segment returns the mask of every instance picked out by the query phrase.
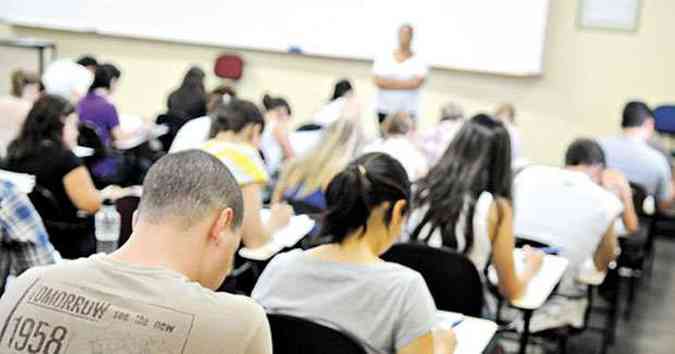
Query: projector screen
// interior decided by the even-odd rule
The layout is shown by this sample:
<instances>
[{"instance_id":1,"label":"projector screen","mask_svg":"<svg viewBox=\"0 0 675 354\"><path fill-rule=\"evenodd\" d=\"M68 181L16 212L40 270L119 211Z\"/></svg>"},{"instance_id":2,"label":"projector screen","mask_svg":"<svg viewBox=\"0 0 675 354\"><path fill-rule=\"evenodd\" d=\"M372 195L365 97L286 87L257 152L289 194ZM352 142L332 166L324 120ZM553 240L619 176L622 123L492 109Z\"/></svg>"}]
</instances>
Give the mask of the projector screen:
<instances>
[{"instance_id":1,"label":"projector screen","mask_svg":"<svg viewBox=\"0 0 675 354\"><path fill-rule=\"evenodd\" d=\"M228 0L153 1L125 0L3 0L0 4L0 12L7 22L20 25L92 32L108 35L172 41L225 47L286 52L293 48L299 50L301 54L364 60L370 60L395 48L398 27L405 22L415 27L413 49L432 67L522 76L542 74L543 54L549 5L549 0L427 0L411 1L343 0L339 2L308 0L263 1L259 0L232 1Z\"/></svg>"}]
</instances>

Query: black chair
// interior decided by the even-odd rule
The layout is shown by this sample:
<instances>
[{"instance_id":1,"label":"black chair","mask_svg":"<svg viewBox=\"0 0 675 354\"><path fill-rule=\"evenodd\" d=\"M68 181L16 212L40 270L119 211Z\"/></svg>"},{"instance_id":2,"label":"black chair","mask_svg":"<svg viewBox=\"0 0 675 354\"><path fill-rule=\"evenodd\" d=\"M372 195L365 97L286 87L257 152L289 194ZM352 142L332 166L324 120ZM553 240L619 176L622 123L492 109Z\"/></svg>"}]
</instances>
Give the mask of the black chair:
<instances>
[{"instance_id":1,"label":"black chair","mask_svg":"<svg viewBox=\"0 0 675 354\"><path fill-rule=\"evenodd\" d=\"M276 354L365 354L366 352L364 348L352 338L341 332L304 319L291 316L274 314L268 314L268 319L270 324L273 344L273 352Z\"/></svg>"},{"instance_id":2,"label":"black chair","mask_svg":"<svg viewBox=\"0 0 675 354\"><path fill-rule=\"evenodd\" d=\"M188 121L187 117L181 114L169 111L168 113L161 114L157 117L155 121L158 125L162 124L169 127L169 132L166 134L158 138L162 145L162 149L164 152L168 152L170 148L172 143L181 127Z\"/></svg>"},{"instance_id":3,"label":"black chair","mask_svg":"<svg viewBox=\"0 0 675 354\"><path fill-rule=\"evenodd\" d=\"M115 201L116 208L120 216L121 223L120 224L120 234L118 242L118 247L121 247L129 238L132 233L133 229L133 213L137 210L140 200L140 198L136 196L126 196Z\"/></svg>"},{"instance_id":4,"label":"black chair","mask_svg":"<svg viewBox=\"0 0 675 354\"><path fill-rule=\"evenodd\" d=\"M426 281L436 305L439 310L457 312L469 316L480 317L484 303L483 286L478 272L472 262L460 253L447 248L436 248L420 244L407 243L394 245L391 249L382 256L384 260L401 264L419 272Z\"/></svg>"}]
</instances>

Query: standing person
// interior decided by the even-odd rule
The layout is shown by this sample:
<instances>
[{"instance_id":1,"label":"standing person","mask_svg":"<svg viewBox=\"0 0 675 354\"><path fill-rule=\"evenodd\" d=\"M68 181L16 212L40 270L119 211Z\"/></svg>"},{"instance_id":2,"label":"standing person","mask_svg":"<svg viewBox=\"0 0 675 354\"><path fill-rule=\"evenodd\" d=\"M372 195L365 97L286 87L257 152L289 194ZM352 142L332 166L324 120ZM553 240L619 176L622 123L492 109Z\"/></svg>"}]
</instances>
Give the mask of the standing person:
<instances>
[{"instance_id":1,"label":"standing person","mask_svg":"<svg viewBox=\"0 0 675 354\"><path fill-rule=\"evenodd\" d=\"M414 31L412 25L406 24L399 28L397 49L375 60L372 71L374 76L373 80L378 89L376 106L379 124L383 123L388 114L399 112L408 113L413 119L417 118L419 111L419 91L425 80L429 70L416 53L412 52L412 43Z\"/></svg>"},{"instance_id":2,"label":"standing person","mask_svg":"<svg viewBox=\"0 0 675 354\"><path fill-rule=\"evenodd\" d=\"M509 300L517 299L525 292L530 281L540 269L543 258L542 252L527 248L525 252L526 260L522 272L516 272L514 256L515 239L513 226L511 151L509 135L503 124L484 114L479 114L465 123L452 142L439 162L417 183L413 201L417 209L411 214L409 232L411 240L423 242L434 247L448 247L464 254L472 261L478 273L482 275L491 261L497 270L499 291ZM492 301L486 301L486 316L497 314ZM486 291L487 300L492 299Z\"/></svg>"},{"instance_id":3,"label":"standing person","mask_svg":"<svg viewBox=\"0 0 675 354\"><path fill-rule=\"evenodd\" d=\"M261 150L264 156L268 172L272 177L276 174L284 161L294 158L295 154L294 150L290 142L289 135L292 111L290 105L284 98L271 96L267 94L263 97L262 103L265 110L265 124L267 129L264 131L261 140Z\"/></svg>"},{"instance_id":4,"label":"standing person","mask_svg":"<svg viewBox=\"0 0 675 354\"><path fill-rule=\"evenodd\" d=\"M35 353L94 353L241 354L272 354L270 327L263 309L249 298L214 292L232 268L233 257L240 241L240 228L244 213L241 193L236 182L225 166L212 156L200 151L192 150L164 156L150 170L145 180L133 234L124 247L109 255L101 254L53 266L31 269L19 277L0 301L0 322L3 352L24 353L26 348Z\"/></svg>"},{"instance_id":5,"label":"standing person","mask_svg":"<svg viewBox=\"0 0 675 354\"><path fill-rule=\"evenodd\" d=\"M39 76L33 73L22 70L14 70L11 75L11 95L0 97L0 157L4 156L6 151L7 146L11 140L15 138L29 111L33 104L40 94L40 83Z\"/></svg>"},{"instance_id":6,"label":"standing person","mask_svg":"<svg viewBox=\"0 0 675 354\"><path fill-rule=\"evenodd\" d=\"M409 210L411 189L407 174L399 162L382 152L362 155L332 179L326 190L327 210L325 214L321 235L330 239L330 243L304 251L296 250L276 256L264 270L253 291L252 298L265 307L268 312L300 317L336 328L348 334L362 344L367 353L414 354L453 353L456 345L453 330L435 330L437 310L426 283L419 273L401 265L383 261L380 257L397 241Z\"/></svg>"},{"instance_id":7,"label":"standing person","mask_svg":"<svg viewBox=\"0 0 675 354\"><path fill-rule=\"evenodd\" d=\"M94 79L94 75L91 71L69 59L63 59L52 62L48 65L45 71L42 75L41 79L44 86L44 91L48 94L58 95L66 99L73 104L77 104L84 95L86 95Z\"/></svg>"},{"instance_id":8,"label":"standing person","mask_svg":"<svg viewBox=\"0 0 675 354\"><path fill-rule=\"evenodd\" d=\"M49 241L47 233L40 217L28 198L25 194L19 192L14 184L0 179L0 297L4 292L9 275L19 276L29 268L55 263L59 256Z\"/></svg>"},{"instance_id":9,"label":"standing person","mask_svg":"<svg viewBox=\"0 0 675 354\"><path fill-rule=\"evenodd\" d=\"M600 143L606 155L608 167L622 172L629 181L641 185L651 195L655 197L658 209L662 211L667 210L673 202L673 184L670 166L665 157L656 150L649 146L648 141L654 133L654 120L652 112L644 102L634 101L626 104L623 112L622 123L623 135L601 139Z\"/></svg>"}]
</instances>

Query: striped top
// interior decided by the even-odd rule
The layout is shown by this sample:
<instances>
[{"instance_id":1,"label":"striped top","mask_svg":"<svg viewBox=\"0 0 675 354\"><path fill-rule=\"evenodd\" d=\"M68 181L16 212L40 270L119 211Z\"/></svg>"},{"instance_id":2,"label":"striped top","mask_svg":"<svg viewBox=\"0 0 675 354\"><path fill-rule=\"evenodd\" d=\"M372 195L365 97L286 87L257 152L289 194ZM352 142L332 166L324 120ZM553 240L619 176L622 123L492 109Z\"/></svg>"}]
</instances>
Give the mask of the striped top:
<instances>
[{"instance_id":1,"label":"striped top","mask_svg":"<svg viewBox=\"0 0 675 354\"><path fill-rule=\"evenodd\" d=\"M253 146L245 144L241 144L219 141L215 139L211 139L205 143L202 149L211 154L223 162L230 171L239 185L242 186L250 184L266 184L269 179L265 166L258 152Z\"/></svg>"}]
</instances>

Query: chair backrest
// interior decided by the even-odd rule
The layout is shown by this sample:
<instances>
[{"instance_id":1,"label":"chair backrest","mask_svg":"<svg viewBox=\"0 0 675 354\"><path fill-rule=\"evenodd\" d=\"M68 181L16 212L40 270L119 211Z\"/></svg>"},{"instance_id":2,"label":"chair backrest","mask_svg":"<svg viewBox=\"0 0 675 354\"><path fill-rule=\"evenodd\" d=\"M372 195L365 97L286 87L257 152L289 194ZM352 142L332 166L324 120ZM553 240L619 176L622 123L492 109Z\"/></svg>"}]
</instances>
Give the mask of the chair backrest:
<instances>
[{"instance_id":1,"label":"chair backrest","mask_svg":"<svg viewBox=\"0 0 675 354\"><path fill-rule=\"evenodd\" d=\"M121 247L129 238L132 232L133 226L133 215L137 208L140 201L140 198L136 196L128 196L115 201L117 211L119 212L121 218L120 229L120 234L118 243L118 247Z\"/></svg>"},{"instance_id":2,"label":"chair backrest","mask_svg":"<svg viewBox=\"0 0 675 354\"><path fill-rule=\"evenodd\" d=\"M665 105L657 107L653 112L655 121L655 127L658 132L668 134L675 134L675 105Z\"/></svg>"},{"instance_id":3,"label":"chair backrest","mask_svg":"<svg viewBox=\"0 0 675 354\"><path fill-rule=\"evenodd\" d=\"M366 352L362 346L353 339L345 334L337 330L303 319L291 316L274 314L267 314L271 329L274 354L365 354Z\"/></svg>"},{"instance_id":4,"label":"chair backrest","mask_svg":"<svg viewBox=\"0 0 675 354\"><path fill-rule=\"evenodd\" d=\"M645 205L645 201L649 198L649 195L645 188L639 184L630 181L630 187L632 191L634 207L636 212L639 217L649 217L650 215Z\"/></svg>"},{"instance_id":5,"label":"chair backrest","mask_svg":"<svg viewBox=\"0 0 675 354\"><path fill-rule=\"evenodd\" d=\"M482 281L473 263L463 255L453 250L446 248L436 248L421 244L405 243L407 244L396 244L382 256L384 260L401 264L419 272L425 280L434 299L436 305L439 310L458 312L470 316L480 317L484 301Z\"/></svg>"},{"instance_id":6,"label":"chair backrest","mask_svg":"<svg viewBox=\"0 0 675 354\"><path fill-rule=\"evenodd\" d=\"M243 72L243 67L244 63L241 57L237 55L223 54L216 59L214 66L214 72L216 76L227 79L236 80L240 80Z\"/></svg>"}]
</instances>

